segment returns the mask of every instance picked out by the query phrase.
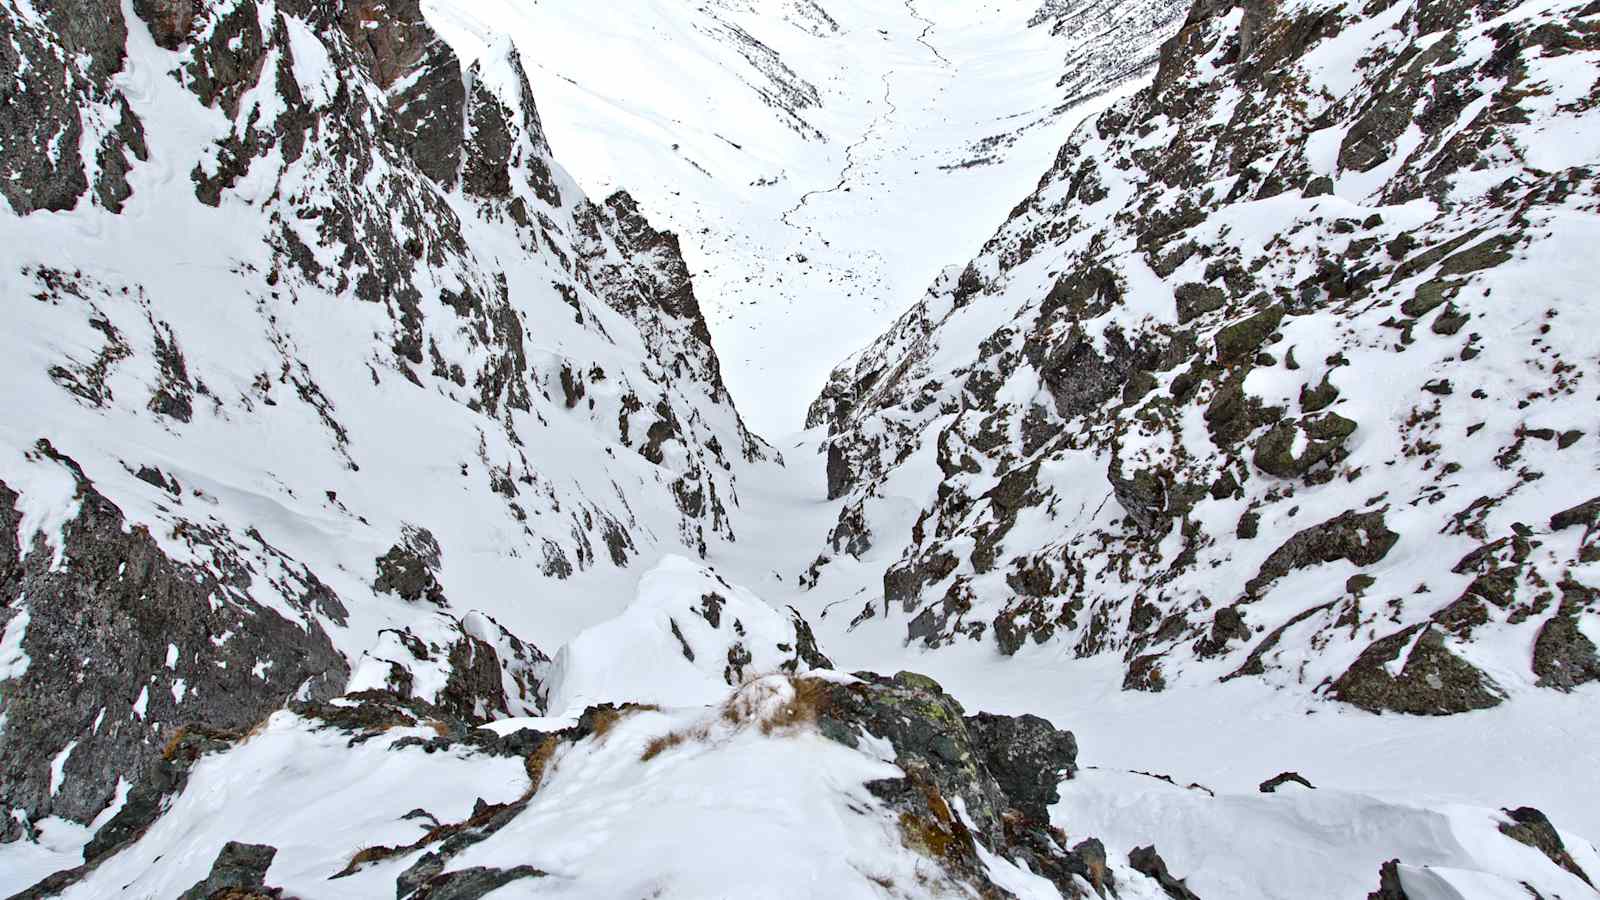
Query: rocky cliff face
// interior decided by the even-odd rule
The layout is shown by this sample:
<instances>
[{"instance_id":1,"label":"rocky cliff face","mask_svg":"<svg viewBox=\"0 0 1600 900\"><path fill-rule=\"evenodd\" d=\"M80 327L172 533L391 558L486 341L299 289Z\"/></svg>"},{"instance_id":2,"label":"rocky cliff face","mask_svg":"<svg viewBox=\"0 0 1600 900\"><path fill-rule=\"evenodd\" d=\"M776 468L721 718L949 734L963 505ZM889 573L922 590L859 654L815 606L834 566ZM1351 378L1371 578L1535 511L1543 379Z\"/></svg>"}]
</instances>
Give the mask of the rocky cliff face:
<instances>
[{"instance_id":1,"label":"rocky cliff face","mask_svg":"<svg viewBox=\"0 0 1600 900\"><path fill-rule=\"evenodd\" d=\"M836 372L810 416L828 427L829 493L848 500L811 580L838 554L898 556L883 577L883 600L860 611L927 645L993 640L1008 655L1033 642L1062 644L1079 655L1120 654L1128 688L1158 690L1177 679L1260 678L1375 709L1434 715L1481 708L1536 686L1562 690L1600 675L1593 481L1595 320L1583 250L1597 240L1600 8L1588 3L1370 2L1196 3L1144 91L1084 124L976 260L947 274L888 333ZM908 496L921 511L903 522L893 510Z\"/></svg>"},{"instance_id":2,"label":"rocky cliff face","mask_svg":"<svg viewBox=\"0 0 1600 900\"><path fill-rule=\"evenodd\" d=\"M698 551L733 538L739 472L775 463L731 407L676 238L653 228L626 194L592 204L552 159L520 60L509 48L465 68L411 2L114 0L37 4L1 2L0 190L10 210L0 216L6 407L15 412L0 429L0 647L0 837L25 837L45 815L86 824L155 777L164 747L185 727L241 733L287 702L322 702L346 690L378 687L475 721L540 709L545 656L467 606L497 596L539 605L539 585L571 578L599 583L656 548Z\"/></svg>"}]
</instances>

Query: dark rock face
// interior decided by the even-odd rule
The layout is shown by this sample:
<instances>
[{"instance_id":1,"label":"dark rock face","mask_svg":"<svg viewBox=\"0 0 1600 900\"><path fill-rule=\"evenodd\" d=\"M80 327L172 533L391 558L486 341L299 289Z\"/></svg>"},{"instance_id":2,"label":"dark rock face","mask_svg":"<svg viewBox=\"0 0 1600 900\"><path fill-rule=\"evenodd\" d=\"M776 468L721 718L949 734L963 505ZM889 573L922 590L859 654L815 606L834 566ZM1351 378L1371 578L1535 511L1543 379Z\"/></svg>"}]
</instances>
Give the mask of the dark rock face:
<instances>
[{"instance_id":1,"label":"dark rock face","mask_svg":"<svg viewBox=\"0 0 1600 900\"><path fill-rule=\"evenodd\" d=\"M399 141L423 174L445 188L455 186L461 164L466 96L458 59L451 48L425 23L418 0L358 0L344 4L341 23L352 44L364 58L379 87L387 89L406 76L404 88L389 98L390 123L400 137Z\"/></svg>"},{"instance_id":2,"label":"dark rock face","mask_svg":"<svg viewBox=\"0 0 1600 900\"><path fill-rule=\"evenodd\" d=\"M1503 700L1504 693L1488 676L1449 650L1442 633L1431 625L1418 624L1372 643L1348 670L1332 683L1329 695L1371 711L1392 711L1418 715L1441 715L1496 706ZM1386 666L1404 654L1405 661L1398 675L1391 675Z\"/></svg>"},{"instance_id":3,"label":"dark rock face","mask_svg":"<svg viewBox=\"0 0 1600 900\"><path fill-rule=\"evenodd\" d=\"M1575 862L1549 819L1539 810L1530 806L1504 811L1511 822L1503 822L1498 826L1501 833L1542 853L1554 863L1590 885L1594 885L1588 874Z\"/></svg>"},{"instance_id":4,"label":"dark rock face","mask_svg":"<svg viewBox=\"0 0 1600 900\"><path fill-rule=\"evenodd\" d=\"M498 718L535 713L543 709L549 658L537 647L518 638L489 617L475 611L460 619L442 614L428 624L434 627L386 629L380 632L378 644L370 654L389 667L384 688L405 699L415 699L432 704L445 714L476 725ZM436 693L420 697L416 688L419 681L434 686ZM438 672L444 672L443 685L438 687Z\"/></svg>"},{"instance_id":5,"label":"dark rock face","mask_svg":"<svg viewBox=\"0 0 1600 900\"><path fill-rule=\"evenodd\" d=\"M1286 771L1261 783L1258 790L1263 793L1275 793L1277 788L1289 783L1297 783L1309 789L1315 789L1311 783L1297 772Z\"/></svg>"},{"instance_id":6,"label":"dark rock face","mask_svg":"<svg viewBox=\"0 0 1600 900\"><path fill-rule=\"evenodd\" d=\"M374 592L392 593L410 602L418 602L424 599L441 607L449 605L436 576L441 564L441 552L436 539L427 529L408 525L403 530L402 540L376 560L378 575L373 585Z\"/></svg>"},{"instance_id":7,"label":"dark rock face","mask_svg":"<svg viewBox=\"0 0 1600 900\"><path fill-rule=\"evenodd\" d=\"M1573 211L1593 207L1587 151L1552 172L1514 162L1531 139L1593 109L1591 97L1558 114L1527 99L1544 90L1544 53L1595 54L1579 0L1504 23L1505 7L1473 0L1310 10L1252 0L1198 0L1161 55L1152 85L1079 128L1038 183L970 263L939 276L918 304L832 376L812 408L811 423L827 425L829 492L844 499L833 535L847 540L913 483L924 500L907 534L873 534L872 552L899 556L884 576L884 623L928 647L993 639L1005 655L1033 638L1082 655L1117 653L1127 689L1150 690L1217 671L1201 661L1229 657L1229 676L1259 677L1293 690L1331 684L1367 642L1427 622L1457 641L1534 648L1538 683L1553 687L1594 677L1587 640L1600 609L1574 604L1552 619L1549 589L1600 556L1595 504L1521 512L1559 532L1557 557L1521 560L1510 598L1435 596L1425 586L1457 581L1447 565L1386 554L1403 532L1411 542L1443 535L1489 543L1485 518L1540 479L1590 477L1571 451L1587 438L1556 397L1583 394L1590 347L1559 330L1572 300L1550 299L1535 361L1501 302L1509 278L1537 292L1537 276L1514 262L1567 252L1546 240ZM1386 569L1292 591L1284 574L1334 559ZM1381 214L1334 213L1346 203L1375 207L1421 199L1440 211L1429 223L1401 228ZM1438 38L1362 31L1389 13L1436 28ZM1360 62L1328 81L1304 64L1335 47ZM1249 604L1251 631L1241 632L1209 618L1217 607ZM1299 532L1262 566L1260 541L1276 527ZM1369 533L1333 512L1393 511ZM1048 472L1019 493L999 490L1002 481L1025 469ZM1045 570L1050 590L1020 590L1013 575ZM807 575L811 584L847 544L835 539ZM1237 229L1273 217L1264 245ZM1514 424L1485 421L1488 406L1517 410ZM1344 137L1318 156L1306 149L1332 133ZM1324 523L1306 530L1303 509Z\"/></svg>"},{"instance_id":8,"label":"dark rock face","mask_svg":"<svg viewBox=\"0 0 1600 900\"><path fill-rule=\"evenodd\" d=\"M1367 900L1410 900L1400 882L1398 866L1399 860L1389 860L1381 865L1379 876L1379 886L1377 890L1367 895Z\"/></svg>"},{"instance_id":9,"label":"dark rock face","mask_svg":"<svg viewBox=\"0 0 1600 900\"><path fill-rule=\"evenodd\" d=\"M1117 455L1113 455L1107 475L1117 502L1142 529L1163 536L1170 528L1170 523L1187 513L1203 490L1192 485L1174 483L1170 473L1138 470L1129 475L1123 470Z\"/></svg>"},{"instance_id":10,"label":"dark rock face","mask_svg":"<svg viewBox=\"0 0 1600 900\"><path fill-rule=\"evenodd\" d=\"M1133 869L1155 880L1167 895L1175 900L1199 900L1198 896L1188 888L1184 880L1173 876L1168 869L1167 865L1153 846L1138 847L1130 852L1129 863Z\"/></svg>"},{"instance_id":11,"label":"dark rock face","mask_svg":"<svg viewBox=\"0 0 1600 900\"><path fill-rule=\"evenodd\" d=\"M1593 608L1598 592L1572 581L1560 584L1561 600L1557 611L1539 630L1534 646L1533 669L1541 685L1569 691L1581 684L1600 680L1600 652L1579 627L1578 619L1584 610Z\"/></svg>"},{"instance_id":12,"label":"dark rock face","mask_svg":"<svg viewBox=\"0 0 1600 900\"><path fill-rule=\"evenodd\" d=\"M267 845L258 845L229 841L220 851L207 878L198 883L179 896L178 900L211 900L216 897L231 900L264 900L281 896L281 891L265 886L266 873L277 853L277 849Z\"/></svg>"},{"instance_id":13,"label":"dark rock face","mask_svg":"<svg viewBox=\"0 0 1600 900\"><path fill-rule=\"evenodd\" d=\"M964 720L982 756L983 762L1014 806L1032 819L1048 821L1048 807L1059 801L1058 783L1074 776L1077 747L1072 733L1055 729L1049 722L1034 715L998 716L981 712Z\"/></svg>"},{"instance_id":14,"label":"dark rock face","mask_svg":"<svg viewBox=\"0 0 1600 900\"><path fill-rule=\"evenodd\" d=\"M1002 896L977 857L976 843L1020 862L1051 881L1067 897L1079 896L1073 876L1098 884L1106 881L1103 847L1088 840L1069 850L1061 833L1048 824L1048 806L1059 798L1056 784L1076 771L1076 743L1071 735L1034 716L965 715L961 705L928 677L903 671L892 678L861 671L858 683L820 685L817 725L823 735L855 748L863 732L890 741L906 777L870 783L869 789L898 813L904 844L930 857L955 879L985 895ZM951 811L950 799L959 797L974 829Z\"/></svg>"},{"instance_id":15,"label":"dark rock face","mask_svg":"<svg viewBox=\"0 0 1600 900\"><path fill-rule=\"evenodd\" d=\"M1356 423L1334 413L1324 413L1319 416L1288 420L1278 423L1257 441L1253 460L1256 466L1269 474L1283 478L1303 477L1320 465L1334 465L1344 458L1344 443L1357 429Z\"/></svg>"},{"instance_id":16,"label":"dark rock face","mask_svg":"<svg viewBox=\"0 0 1600 900\"><path fill-rule=\"evenodd\" d=\"M225 752L241 735L198 727L184 727L177 732L162 751L148 777L131 788L121 809L97 831L83 849L84 864L51 874L29 888L14 895L10 900L36 900L56 896L68 887L79 882L105 860L140 838L166 810L168 802L186 786L191 766L203 756L210 753Z\"/></svg>"},{"instance_id":17,"label":"dark rock face","mask_svg":"<svg viewBox=\"0 0 1600 900\"><path fill-rule=\"evenodd\" d=\"M4 103L0 103L0 193L19 216L39 210L59 211L74 208L90 189L82 148L86 122L100 116L120 124L101 137L96 153L100 173L93 198L116 212L129 194L125 178L129 155L143 160L146 154L140 125L110 79L122 66L127 27L119 3L102 0L47 4L40 10L42 22L25 17L12 5L0 11L5 33L12 38L0 46L0 82L5 85ZM83 65L61 65L60 59L82 59Z\"/></svg>"},{"instance_id":18,"label":"dark rock face","mask_svg":"<svg viewBox=\"0 0 1600 900\"><path fill-rule=\"evenodd\" d=\"M826 473L827 477L827 495L830 500L839 498L845 494L851 483L851 473L849 465L841 448L836 445L830 444L827 451Z\"/></svg>"},{"instance_id":19,"label":"dark rock face","mask_svg":"<svg viewBox=\"0 0 1600 900\"><path fill-rule=\"evenodd\" d=\"M798 661L810 669L830 669L834 667L833 662L821 651L809 622L796 610L791 606L789 610L791 621L795 627L796 643L794 650Z\"/></svg>"},{"instance_id":20,"label":"dark rock face","mask_svg":"<svg viewBox=\"0 0 1600 900\"><path fill-rule=\"evenodd\" d=\"M1580 525L1590 529L1600 522L1600 497L1595 497L1553 515L1548 524L1553 532Z\"/></svg>"},{"instance_id":21,"label":"dark rock face","mask_svg":"<svg viewBox=\"0 0 1600 900\"><path fill-rule=\"evenodd\" d=\"M29 548L16 545L20 515L16 494L0 483L0 534L13 536L0 539L0 595L7 624L26 615L21 647L30 660L24 672L8 684L0 705L8 725L0 736L0 805L5 811L5 838L16 838L24 823L48 814L88 823L112 800L119 778L137 786L153 776L163 747L177 730L194 724L222 730L247 730L290 697L326 698L342 691L349 668L330 643L322 624L327 613L343 614L339 602L309 575L295 619L255 601L247 591L251 575L242 562L201 569L172 561L143 527L128 528L121 510L100 494L75 463L42 441L37 452L65 468L77 482L78 514L66 523L60 537L60 564L47 536L37 535ZM238 557L227 534L197 535L222 560ZM51 792L51 761L64 752L63 779Z\"/></svg>"},{"instance_id":22,"label":"dark rock face","mask_svg":"<svg viewBox=\"0 0 1600 900\"><path fill-rule=\"evenodd\" d=\"M1295 570L1322 563L1346 560L1358 566L1371 566L1385 558L1399 538L1398 534L1387 528L1383 511L1357 512L1353 510L1298 532L1275 550L1263 563L1257 575L1245 585L1247 595L1259 595L1275 581Z\"/></svg>"},{"instance_id":23,"label":"dark rock face","mask_svg":"<svg viewBox=\"0 0 1600 900\"><path fill-rule=\"evenodd\" d=\"M1282 321L1284 314L1283 306L1273 306L1249 318L1219 330L1214 338L1217 360L1225 364L1238 364L1252 358Z\"/></svg>"},{"instance_id":24,"label":"dark rock face","mask_svg":"<svg viewBox=\"0 0 1600 900\"><path fill-rule=\"evenodd\" d=\"M473 867L441 874L430 880L411 896L420 900L477 900L505 885L521 879L544 877L547 873L531 866L522 865L507 869L487 867Z\"/></svg>"}]
</instances>

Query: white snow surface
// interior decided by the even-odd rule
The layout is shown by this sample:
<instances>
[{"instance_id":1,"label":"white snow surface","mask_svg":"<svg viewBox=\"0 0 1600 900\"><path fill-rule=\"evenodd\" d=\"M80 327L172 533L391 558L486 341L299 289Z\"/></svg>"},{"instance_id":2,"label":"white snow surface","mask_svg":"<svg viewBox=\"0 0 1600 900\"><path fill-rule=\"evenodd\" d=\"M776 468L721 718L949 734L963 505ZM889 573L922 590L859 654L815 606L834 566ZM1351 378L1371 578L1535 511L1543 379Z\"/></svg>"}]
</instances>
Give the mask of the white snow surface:
<instances>
[{"instance_id":1,"label":"white snow surface","mask_svg":"<svg viewBox=\"0 0 1600 900\"><path fill-rule=\"evenodd\" d=\"M1064 4L1068 27L1032 24L1042 0L824 0L718 0L690 5L672 0L625 0L603 4L493 0L426 0L423 10L468 61L511 40L522 52L553 147L591 197L623 186L681 236L732 393L750 427L771 439L796 431L834 363L863 346L910 306L943 267L968 260L1050 162L1070 127L1137 83L1128 58L1153 59L1154 48L1176 27L1183 5L1164 0Z\"/></svg>"},{"instance_id":2,"label":"white snow surface","mask_svg":"<svg viewBox=\"0 0 1600 900\"><path fill-rule=\"evenodd\" d=\"M1086 768L1064 786L1051 818L1071 836L1104 839L1125 899L1165 896L1125 865L1129 849L1152 843L1204 898L1364 898L1382 861L1399 856L1412 900L1511 898L1520 879L1567 900L1595 892L1495 831L1500 808L1533 805L1551 815L1579 864L1600 875L1599 685L1564 694L1525 687L1500 708L1435 719L1374 715L1309 696L1295 684L1192 677L1157 695L1121 691L1121 664L1047 643L1005 658L989 643L924 651L853 615L882 598L881 576L899 547L832 562L817 590L798 585L841 510L826 495L817 433L785 439L786 464L742 457L739 421L699 383L676 383L639 326L582 288L583 328L550 285L562 269L450 197L486 270L505 271L515 307L540 323L526 338L540 396L502 428L441 379L413 386L385 351L394 324L381 309L306 283L291 303L262 292L267 197L319 189L306 167L244 178L215 210L195 203L189 173L232 125L165 76L176 58L155 46L128 10L133 34L121 81L147 128L152 158L135 166L127 210L0 215L0 300L13 315L0 339L6 417L0 421L0 478L22 495L21 546L60 559L60 528L75 515L73 478L34 449L45 435L176 560L208 561L176 526L195 520L240 536L253 530L317 572L350 606L347 625L312 616L354 665L350 690L381 686L401 661L421 699L436 698L448 674L441 656L411 659L402 630L439 649L466 633L506 653L501 627L551 653L543 697L522 695L492 730L557 730L595 702L653 703L556 758L525 812L449 865L537 865L552 876L506 886L493 896L884 896L883 880L916 897L946 888L861 784L896 771L872 746L853 751L801 727L766 733L754 724L785 703L798 609L839 670L927 671L974 711L1039 714L1077 734ZM490 81L505 74L508 48L521 49L556 155L563 204L543 209L573 241L576 198L624 187L681 237L739 412L769 436L793 432L830 369L922 297L946 335L929 368L947 371L999 321L942 307L963 265L1043 171L1073 124L1116 96L1061 109L1063 60L1078 36L1025 27L1038 3L828 3L713 0L699 7L638 0L596 11L578 3L430 0L430 20ZM227 753L205 757L157 825L65 896L171 898L202 878L225 840L267 842L280 849L268 881L304 898L387 896L405 857L330 880L361 847L410 842L423 832L408 810L460 822L478 801L514 802L531 787L522 759L391 746L432 729L394 729L364 743L283 710ZM449 611L427 611L372 589L373 563L415 522L439 537ZM1345 174L1336 199L1263 201L1206 224L1260 249L1280 230L1371 210L1362 179ZM45 818L38 839L0 846L0 894L81 861L80 846L119 806L127 791L90 826ZM875 533L906 533L931 498L940 472L927 441L883 480L868 512ZM1600 225L1577 211L1498 277L1578 284ZM647 389L673 403L692 434L651 463L615 437L626 391ZM191 372L210 392L182 427L147 410L159 330L179 336ZM91 363L106 345L93 320L109 322L133 350L110 374L105 406L76 401L47 376L52 365ZM698 470L723 487L731 525L694 532L675 506L671 486ZM296 76L308 97L329 97L337 81L315 35L291 17ZM1041 476L1087 503L1104 494L1104 464L1059 464ZM1574 125L1577 142L1531 141L1529 165L1569 166L1595 131L1592 115ZM0 682L25 675L26 604L0 637ZM565 365L604 367L588 409L559 401ZM67 303L35 303L38 266L76 273L81 293ZM1038 878L994 857L990 874L1021 897L1054 895ZM1316 77L1333 92L1349 85L1349 46L1318 57ZM1344 568L1286 579L1283 590L1305 597L1345 582ZM452 360L483 362L465 328L430 334ZM1171 316L1152 275L1123 316ZM595 521L624 522L633 542L613 566ZM476 277L469 271L434 271L425 309L442 318L441 289ZM1420 203L1381 207L1396 232L1434 216ZM1387 574L1408 580L1429 536L1401 545ZM1318 785L1259 795L1256 783L1289 768ZM296 394L311 382L327 399L347 440ZM496 486L500 471L532 479L516 512ZM182 484L174 495L134 476L147 463ZM545 568L553 544L579 564L569 579ZM266 576L250 596L294 618ZM1252 394L1287 396L1297 385L1253 377ZM1564 85L1570 63L1549 59L1535 75ZM1315 346L1329 337L1298 321L1288 337ZM1505 311L1478 328L1536 328ZM1060 526L1038 520L1019 526L1019 541ZM1400 414L1367 398L1358 418ZM1375 440L1358 451L1381 460L1397 449ZM1506 435L1521 423L1500 414L1487 433ZM742 672L727 669L735 645L752 656ZM1001 390L1025 401L1036 387L1017 380ZM1514 663L1489 656L1474 661L1501 675ZM706 595L719 596L720 625L707 618ZM704 449L713 435L728 452L723 464ZM687 737L644 760L654 740ZM1550 483L1539 497L1585 490ZM72 751L54 759L52 791ZM1566 411L1593 423L1591 402ZM705 564L685 558L705 539Z\"/></svg>"}]
</instances>

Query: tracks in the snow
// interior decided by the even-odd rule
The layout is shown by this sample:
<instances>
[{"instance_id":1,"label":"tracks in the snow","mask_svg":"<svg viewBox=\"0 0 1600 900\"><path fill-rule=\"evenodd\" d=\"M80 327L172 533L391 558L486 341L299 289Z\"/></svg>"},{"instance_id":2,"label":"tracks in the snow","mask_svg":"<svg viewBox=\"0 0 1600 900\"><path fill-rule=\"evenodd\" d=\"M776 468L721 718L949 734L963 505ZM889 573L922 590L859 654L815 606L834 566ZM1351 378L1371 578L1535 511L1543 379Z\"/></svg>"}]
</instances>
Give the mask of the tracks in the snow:
<instances>
[{"instance_id":1,"label":"tracks in the snow","mask_svg":"<svg viewBox=\"0 0 1600 900\"><path fill-rule=\"evenodd\" d=\"M790 216L804 208L813 197L837 192L844 189L857 162L855 155L857 150L869 142L878 127L897 112L891 96L890 73L885 72L881 77L884 90L882 100L886 107L886 111L877 116L860 137L846 148L846 161L834 185L805 192L794 206L784 212L780 217L784 224L798 228L802 227L791 221Z\"/></svg>"},{"instance_id":2,"label":"tracks in the snow","mask_svg":"<svg viewBox=\"0 0 1600 900\"><path fill-rule=\"evenodd\" d=\"M946 67L952 65L951 61L942 54L939 50L926 40L927 35L934 27L934 23L921 15L916 8L913 0L904 0L904 4L911 17L922 23L924 27L917 37L916 41L927 49Z\"/></svg>"},{"instance_id":3,"label":"tracks in the snow","mask_svg":"<svg viewBox=\"0 0 1600 900\"><path fill-rule=\"evenodd\" d=\"M892 99L891 72L882 74L884 112L874 119L860 137L846 148L846 161L835 183L829 187L810 190L801 195L796 204L781 214L780 220L789 227L803 228L792 221L790 217L805 207L812 198L844 190L857 163L856 152L870 141L876 130L898 112ZM932 21L923 17L916 8L914 0L904 0L904 4L910 16L923 26L915 40L936 57L943 66L949 67L953 64L933 45L926 40L927 36L935 26Z\"/></svg>"}]
</instances>

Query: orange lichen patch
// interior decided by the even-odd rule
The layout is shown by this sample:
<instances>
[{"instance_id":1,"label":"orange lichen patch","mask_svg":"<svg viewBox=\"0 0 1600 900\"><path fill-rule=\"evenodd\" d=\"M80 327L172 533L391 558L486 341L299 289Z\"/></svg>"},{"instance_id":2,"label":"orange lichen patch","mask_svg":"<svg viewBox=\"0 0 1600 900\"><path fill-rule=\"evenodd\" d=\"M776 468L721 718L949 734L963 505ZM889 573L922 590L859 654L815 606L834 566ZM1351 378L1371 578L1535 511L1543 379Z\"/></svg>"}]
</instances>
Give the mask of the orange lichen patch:
<instances>
[{"instance_id":1,"label":"orange lichen patch","mask_svg":"<svg viewBox=\"0 0 1600 900\"><path fill-rule=\"evenodd\" d=\"M553 756L563 741L554 735L547 735L537 748L525 758L525 770L529 779L529 786L523 795L523 799L530 797L537 791L547 777Z\"/></svg>"},{"instance_id":2,"label":"orange lichen patch","mask_svg":"<svg viewBox=\"0 0 1600 900\"><path fill-rule=\"evenodd\" d=\"M230 743L241 740L241 733L229 730L219 729L198 725L184 725L177 728L164 746L161 755L164 760L171 762L183 751L191 737L200 739Z\"/></svg>"},{"instance_id":3,"label":"orange lichen patch","mask_svg":"<svg viewBox=\"0 0 1600 900\"><path fill-rule=\"evenodd\" d=\"M920 814L909 810L901 813L899 819L903 840L907 847L937 859L946 859L961 852L971 840L970 832L957 818L935 784L913 774L911 780L922 795L928 814Z\"/></svg>"},{"instance_id":4,"label":"orange lichen patch","mask_svg":"<svg viewBox=\"0 0 1600 900\"><path fill-rule=\"evenodd\" d=\"M589 735L600 741L625 717L636 713L650 711L660 711L660 707L654 704L625 703L620 705L607 704L587 708L579 719L579 726L587 730Z\"/></svg>"},{"instance_id":5,"label":"orange lichen patch","mask_svg":"<svg viewBox=\"0 0 1600 900\"><path fill-rule=\"evenodd\" d=\"M610 708L594 708L593 713L591 734L597 741L603 739L623 717L622 710Z\"/></svg>"},{"instance_id":6,"label":"orange lichen patch","mask_svg":"<svg viewBox=\"0 0 1600 900\"><path fill-rule=\"evenodd\" d=\"M703 724L684 731L675 731L652 739L647 745L640 758L642 762L646 762L654 758L667 750L680 745L687 741L704 742L710 739L710 727Z\"/></svg>"},{"instance_id":7,"label":"orange lichen patch","mask_svg":"<svg viewBox=\"0 0 1600 900\"><path fill-rule=\"evenodd\" d=\"M641 762L647 762L670 748L680 745L685 739L685 735L680 732L672 732L653 739L648 743L640 758Z\"/></svg>"},{"instance_id":8,"label":"orange lichen patch","mask_svg":"<svg viewBox=\"0 0 1600 900\"><path fill-rule=\"evenodd\" d=\"M959 844L958 837L952 832L925 817L918 816L909 811L901 813L899 820L903 841L908 848L938 859L942 859L950 855L953 848Z\"/></svg>"},{"instance_id":9,"label":"orange lichen patch","mask_svg":"<svg viewBox=\"0 0 1600 900\"><path fill-rule=\"evenodd\" d=\"M721 712L722 719L733 726L754 722L764 735L801 726L815 721L825 708L829 699L829 684L819 679L790 676L775 684L772 678L757 679L749 682L726 701Z\"/></svg>"},{"instance_id":10,"label":"orange lichen patch","mask_svg":"<svg viewBox=\"0 0 1600 900\"><path fill-rule=\"evenodd\" d=\"M397 855L410 848L375 845L363 848L355 853L347 864L342 870L331 877L340 878L353 874L367 865L387 859Z\"/></svg>"}]
</instances>

